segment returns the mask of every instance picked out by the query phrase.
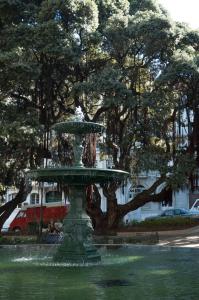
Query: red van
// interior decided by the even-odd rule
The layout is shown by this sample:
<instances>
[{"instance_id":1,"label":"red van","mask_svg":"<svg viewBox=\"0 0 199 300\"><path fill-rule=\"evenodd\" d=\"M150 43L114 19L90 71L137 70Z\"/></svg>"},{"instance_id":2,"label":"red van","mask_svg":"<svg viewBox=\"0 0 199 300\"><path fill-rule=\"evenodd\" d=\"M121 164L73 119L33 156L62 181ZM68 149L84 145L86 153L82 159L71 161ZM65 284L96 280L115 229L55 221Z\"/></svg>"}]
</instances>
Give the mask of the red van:
<instances>
[{"instance_id":1,"label":"red van","mask_svg":"<svg viewBox=\"0 0 199 300\"><path fill-rule=\"evenodd\" d=\"M13 220L10 224L9 229L9 231L20 232L26 233L30 231L31 227L39 225L41 221L42 222L44 229L46 226L46 229L48 225L52 220L55 222L59 220L59 221L63 221L63 220L66 215L68 211L68 205L58 203L60 204L47 204L44 206L35 205L33 206L28 206L21 209Z\"/></svg>"}]
</instances>

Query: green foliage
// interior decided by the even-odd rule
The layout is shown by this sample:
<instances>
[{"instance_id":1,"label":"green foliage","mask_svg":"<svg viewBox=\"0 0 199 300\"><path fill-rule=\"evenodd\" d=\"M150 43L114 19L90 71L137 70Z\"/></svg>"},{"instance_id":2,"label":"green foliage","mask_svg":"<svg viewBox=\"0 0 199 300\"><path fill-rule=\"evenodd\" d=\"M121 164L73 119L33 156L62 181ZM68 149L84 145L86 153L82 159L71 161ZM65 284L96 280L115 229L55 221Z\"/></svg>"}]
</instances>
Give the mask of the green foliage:
<instances>
[{"instance_id":1,"label":"green foliage","mask_svg":"<svg viewBox=\"0 0 199 300\"><path fill-rule=\"evenodd\" d=\"M106 25L110 17L111 17L115 15L125 16L128 15L129 11L129 1L127 0L96 0L97 6L98 4L99 15L99 19L100 29L103 29Z\"/></svg>"},{"instance_id":2,"label":"green foliage","mask_svg":"<svg viewBox=\"0 0 199 300\"><path fill-rule=\"evenodd\" d=\"M33 244L37 242L37 237L35 236L14 236L10 235L12 236L0 236L0 245L8 245L25 244Z\"/></svg>"},{"instance_id":3,"label":"green foliage","mask_svg":"<svg viewBox=\"0 0 199 300\"><path fill-rule=\"evenodd\" d=\"M158 3L158 1L154 0L130 0L130 13L133 14L134 14L139 11L152 11L156 13L158 13L163 12L162 8Z\"/></svg>"},{"instance_id":4,"label":"green foliage","mask_svg":"<svg viewBox=\"0 0 199 300\"><path fill-rule=\"evenodd\" d=\"M91 0L87 0L83 1L79 0L69 0L63 1L59 0L53 1L54 0L48 1L42 1L41 9L38 16L40 22L45 21L53 20L57 22L61 22L64 27L68 30L77 30L83 29L88 32L95 30L98 25L98 10L95 1Z\"/></svg>"},{"instance_id":5,"label":"green foliage","mask_svg":"<svg viewBox=\"0 0 199 300\"><path fill-rule=\"evenodd\" d=\"M23 1L17 0L1 0L0 5L0 12L1 22L14 22L18 23L20 21L21 15L21 11L23 11L24 5Z\"/></svg>"},{"instance_id":6,"label":"green foliage","mask_svg":"<svg viewBox=\"0 0 199 300\"><path fill-rule=\"evenodd\" d=\"M1 105L0 134L0 138L1 142L0 149L1 183L4 185L11 185L15 184L17 186L23 173L22 171L28 167L32 164L32 167L36 162L35 160L33 163L33 156L37 154L32 150L37 148L40 142L39 129L41 133L41 131L37 115L30 110L26 109L22 106L8 102L7 104ZM15 117L13 120L13 116Z\"/></svg>"},{"instance_id":7,"label":"green foliage","mask_svg":"<svg viewBox=\"0 0 199 300\"><path fill-rule=\"evenodd\" d=\"M194 226L198 225L199 221L197 219L177 217L168 218L164 217L166 218L161 218L150 220L145 220L141 222L137 223L134 223L134 220L132 226L148 228L150 231L150 228L156 228L158 231L158 228L164 227L165 230L168 227L178 228L185 226Z\"/></svg>"}]
</instances>

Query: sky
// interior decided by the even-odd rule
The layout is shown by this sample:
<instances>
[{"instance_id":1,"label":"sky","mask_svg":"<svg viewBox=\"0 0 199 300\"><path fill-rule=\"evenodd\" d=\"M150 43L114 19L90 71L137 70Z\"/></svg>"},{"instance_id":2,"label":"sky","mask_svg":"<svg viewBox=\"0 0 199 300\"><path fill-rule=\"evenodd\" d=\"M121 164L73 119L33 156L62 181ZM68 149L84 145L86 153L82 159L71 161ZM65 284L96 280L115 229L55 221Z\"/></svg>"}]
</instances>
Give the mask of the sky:
<instances>
[{"instance_id":1,"label":"sky","mask_svg":"<svg viewBox=\"0 0 199 300\"><path fill-rule=\"evenodd\" d=\"M199 0L159 0L159 1L169 12L172 18L176 21L184 22L188 23L191 28L195 29L199 29Z\"/></svg>"}]
</instances>

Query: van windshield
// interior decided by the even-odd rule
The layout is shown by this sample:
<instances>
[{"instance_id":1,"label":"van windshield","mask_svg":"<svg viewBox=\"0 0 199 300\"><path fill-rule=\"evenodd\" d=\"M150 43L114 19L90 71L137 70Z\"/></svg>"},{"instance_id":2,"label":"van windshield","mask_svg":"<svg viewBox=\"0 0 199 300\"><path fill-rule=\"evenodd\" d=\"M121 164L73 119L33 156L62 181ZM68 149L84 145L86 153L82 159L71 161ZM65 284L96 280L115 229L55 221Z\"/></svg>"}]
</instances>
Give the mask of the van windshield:
<instances>
[{"instance_id":1,"label":"van windshield","mask_svg":"<svg viewBox=\"0 0 199 300\"><path fill-rule=\"evenodd\" d=\"M20 211L16 217L17 218L22 218L26 217L26 212L22 211L21 212Z\"/></svg>"}]
</instances>

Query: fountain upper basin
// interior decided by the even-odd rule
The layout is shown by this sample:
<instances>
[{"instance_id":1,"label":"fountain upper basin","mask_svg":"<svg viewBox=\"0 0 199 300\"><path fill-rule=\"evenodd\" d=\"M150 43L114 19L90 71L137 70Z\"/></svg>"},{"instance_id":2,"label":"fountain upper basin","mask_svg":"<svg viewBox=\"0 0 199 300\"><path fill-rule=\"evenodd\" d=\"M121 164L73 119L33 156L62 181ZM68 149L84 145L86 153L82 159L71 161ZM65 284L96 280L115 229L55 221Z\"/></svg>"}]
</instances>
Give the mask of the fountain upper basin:
<instances>
[{"instance_id":1,"label":"fountain upper basin","mask_svg":"<svg viewBox=\"0 0 199 300\"><path fill-rule=\"evenodd\" d=\"M100 124L92 122L73 121L67 121L69 122L64 122L56 123L56 124L52 126L52 129L56 131L58 133L62 133L79 134L98 133L102 133L104 130L104 126Z\"/></svg>"},{"instance_id":2,"label":"fountain upper basin","mask_svg":"<svg viewBox=\"0 0 199 300\"><path fill-rule=\"evenodd\" d=\"M78 167L53 167L49 168L42 168L34 170L28 171L28 177L34 180L41 182L53 182L64 183L72 185L87 185L97 183L104 183L116 181L121 181L125 179L129 176L129 173L121 170L109 169L84 168Z\"/></svg>"}]
</instances>

